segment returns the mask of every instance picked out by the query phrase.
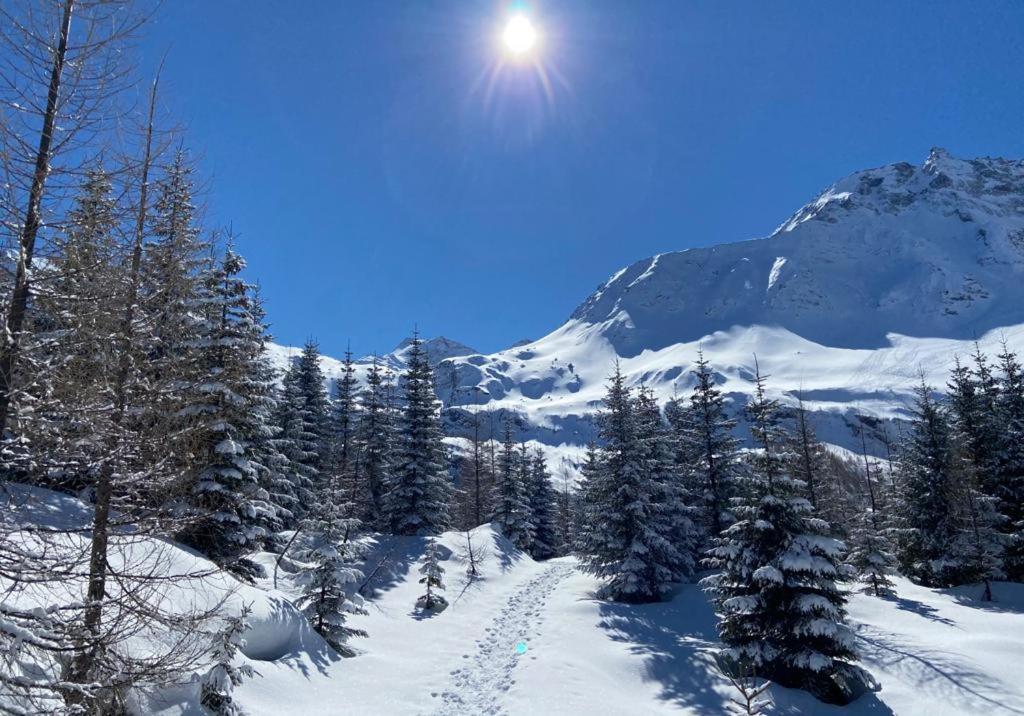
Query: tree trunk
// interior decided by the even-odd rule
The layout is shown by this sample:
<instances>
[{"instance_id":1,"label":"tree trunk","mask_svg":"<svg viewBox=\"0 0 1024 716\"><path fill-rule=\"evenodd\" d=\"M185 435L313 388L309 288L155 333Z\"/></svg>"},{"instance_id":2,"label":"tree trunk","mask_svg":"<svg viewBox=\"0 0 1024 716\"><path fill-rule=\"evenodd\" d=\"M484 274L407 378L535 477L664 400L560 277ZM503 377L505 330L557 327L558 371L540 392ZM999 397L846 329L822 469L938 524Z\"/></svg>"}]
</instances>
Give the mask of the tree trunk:
<instances>
[{"instance_id":1,"label":"tree trunk","mask_svg":"<svg viewBox=\"0 0 1024 716\"><path fill-rule=\"evenodd\" d=\"M47 177L50 171L52 141L62 77L69 37L74 0L64 0L58 45L54 54L46 105L24 225L19 240L19 252L13 294L5 325L6 332L0 352L0 437L6 431L13 394L14 369L17 360L30 292L30 274L36 239L41 222L41 204Z\"/></svg>"}]
</instances>

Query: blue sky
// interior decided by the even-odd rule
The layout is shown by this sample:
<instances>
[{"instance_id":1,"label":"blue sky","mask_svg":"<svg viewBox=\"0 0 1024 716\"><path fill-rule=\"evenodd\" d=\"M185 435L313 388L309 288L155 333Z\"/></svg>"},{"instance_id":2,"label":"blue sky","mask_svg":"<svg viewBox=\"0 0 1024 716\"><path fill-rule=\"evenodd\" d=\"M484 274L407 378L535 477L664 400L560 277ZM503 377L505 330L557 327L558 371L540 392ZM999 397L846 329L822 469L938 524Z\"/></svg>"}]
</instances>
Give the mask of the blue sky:
<instances>
[{"instance_id":1,"label":"blue sky","mask_svg":"<svg viewBox=\"0 0 1024 716\"><path fill-rule=\"evenodd\" d=\"M959 155L1024 156L1024 2L692 2L685 0L566 0L529 3L527 10L544 35L538 57L547 78L547 90L531 64L495 68L503 56L496 40L509 3L454 0L252 2L248 0L174 0L165 2L142 42L143 70L152 69L167 49L165 109L188 127L187 141L211 181L207 200L211 223L234 226L253 278L261 282L276 340L293 345L315 336L327 353L388 351L417 325L423 335L446 335L488 352L555 329L594 288L618 268L655 253L763 236L827 185L851 171L902 160L920 163L934 144Z\"/></svg>"}]
</instances>

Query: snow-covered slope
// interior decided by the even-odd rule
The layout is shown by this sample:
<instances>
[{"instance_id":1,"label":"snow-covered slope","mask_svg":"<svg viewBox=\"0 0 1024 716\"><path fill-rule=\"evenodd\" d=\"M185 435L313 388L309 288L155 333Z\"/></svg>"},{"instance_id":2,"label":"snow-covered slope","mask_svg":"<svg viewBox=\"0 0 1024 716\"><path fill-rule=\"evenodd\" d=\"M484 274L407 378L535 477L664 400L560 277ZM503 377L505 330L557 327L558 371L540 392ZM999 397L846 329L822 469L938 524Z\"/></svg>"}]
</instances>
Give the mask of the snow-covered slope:
<instances>
[{"instance_id":1,"label":"snow-covered slope","mask_svg":"<svg viewBox=\"0 0 1024 716\"><path fill-rule=\"evenodd\" d=\"M718 645L712 609L697 584L683 585L669 602L640 606L618 605L594 600L595 580L579 571L572 557L538 563L518 551L487 524L472 531L476 546L490 551L477 581L468 584L460 554L464 536L448 532L439 538L450 607L426 616L413 608L422 587L416 567L426 545L423 538L372 537L365 572L368 615L352 617L352 625L367 630L369 637L352 641L358 655L344 660L331 651L292 604L300 590L286 561L276 587L271 577L274 555L254 555L267 568L268 577L247 586L222 573L167 586L166 601L182 610L227 598L227 611L237 613L245 604L252 610L239 663L249 664L259 673L236 689L236 698L251 716L354 714L460 716L479 714L606 714L610 716L649 714L723 715L732 689L715 667L711 656ZM1024 713L1024 692L1019 677L1020 646L1024 641L1024 585L995 583L996 603L977 602L978 589L930 590L897 578L898 599L853 595L848 608L863 664L879 683L879 689L845 708L827 707L804 692L772 687L775 714L882 714L942 716ZM22 522L67 527L88 523L91 508L66 495L12 485L5 498ZM166 716L199 714L197 681L187 681L178 688L139 696L136 712ZM152 558L167 575L204 572L213 566L189 550L154 539ZM45 604L74 595L46 595Z\"/></svg>"},{"instance_id":2,"label":"snow-covered slope","mask_svg":"<svg viewBox=\"0 0 1024 716\"><path fill-rule=\"evenodd\" d=\"M920 167L901 163L856 173L838 182L787 220L768 238L664 254L640 261L615 273L575 310L568 322L541 339L491 355L458 356L438 366L439 395L447 402L516 412L533 438L551 444L581 445L594 436L590 420L616 359L632 384L647 384L664 400L691 387L691 366L701 347L738 403L751 393L756 356L773 392L792 402L800 391L827 441L859 448L850 428L859 413L879 418L899 418L921 377L941 389L955 355L973 354L976 338L991 356L999 352L1002 340L1019 351L1024 345L1024 162L999 159L960 160L937 148ZM868 448L880 452L878 439Z\"/></svg>"}]
</instances>

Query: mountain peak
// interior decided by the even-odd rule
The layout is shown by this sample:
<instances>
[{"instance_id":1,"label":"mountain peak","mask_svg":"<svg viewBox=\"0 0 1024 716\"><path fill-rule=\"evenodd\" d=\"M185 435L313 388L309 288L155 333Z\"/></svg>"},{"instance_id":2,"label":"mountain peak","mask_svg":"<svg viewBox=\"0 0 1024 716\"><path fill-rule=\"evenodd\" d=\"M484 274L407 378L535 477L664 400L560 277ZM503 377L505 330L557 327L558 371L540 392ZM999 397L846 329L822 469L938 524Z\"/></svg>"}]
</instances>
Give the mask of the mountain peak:
<instances>
[{"instance_id":1,"label":"mountain peak","mask_svg":"<svg viewBox=\"0 0 1024 716\"><path fill-rule=\"evenodd\" d=\"M1024 271L1024 161L995 158L960 159L937 147L920 166L902 162L853 173L835 183L791 216L770 237L664 254L645 259L617 272L578 308L571 318L596 326L621 356L629 356L706 336L733 326L779 325L815 342L841 347L875 348L887 344L888 334L969 339L990 329L1020 322L1024 293L1018 278Z\"/></svg>"},{"instance_id":2,"label":"mountain peak","mask_svg":"<svg viewBox=\"0 0 1024 716\"><path fill-rule=\"evenodd\" d=\"M439 336L428 339L420 339L422 347L428 357L428 362L433 366L449 358L477 354L478 351L466 345L443 336ZM413 337L407 337L401 341L390 355L400 364L404 364L410 347L413 341Z\"/></svg>"}]
</instances>

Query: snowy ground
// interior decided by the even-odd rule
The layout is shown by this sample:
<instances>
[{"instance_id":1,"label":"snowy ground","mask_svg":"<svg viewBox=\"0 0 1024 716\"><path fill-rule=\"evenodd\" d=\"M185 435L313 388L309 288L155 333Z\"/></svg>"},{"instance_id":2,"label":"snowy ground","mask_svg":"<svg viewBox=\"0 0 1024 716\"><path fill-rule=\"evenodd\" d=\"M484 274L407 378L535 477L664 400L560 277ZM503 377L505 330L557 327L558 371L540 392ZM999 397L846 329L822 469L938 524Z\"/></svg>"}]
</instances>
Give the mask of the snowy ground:
<instances>
[{"instance_id":1,"label":"snowy ground","mask_svg":"<svg viewBox=\"0 0 1024 716\"><path fill-rule=\"evenodd\" d=\"M413 608L421 589L415 567L426 542L416 538L388 538L372 543L366 573L379 566L369 583L368 615L352 620L370 635L353 643L360 653L349 660L335 656L289 603L295 591L287 571L281 572L277 591L269 577L256 586L236 585L232 605L251 604L253 611L245 658L261 675L240 686L237 698L252 716L352 714L446 716L484 714L722 714L731 689L710 661L716 642L713 614L698 586L683 585L670 602L644 606L611 605L593 599L594 579L581 573L571 557L540 564L520 554L485 525L474 532L477 544L487 544L490 552L481 580L467 584L459 557L462 535L446 533L441 540L450 606L439 614L423 615ZM772 687L777 714L920 714L930 716L969 714L1024 714L1024 688L1020 676L1024 653L1024 585L996 584L996 603L978 603L975 589L931 590L897 579L899 598L887 601L855 594L848 609L859 640L863 664L880 683L880 690L845 708L826 707L805 693ZM37 502L32 514L40 521L64 523L86 519L88 510L75 500L43 491L30 491ZM194 685L186 685L145 706L145 712L164 715L200 714ZM171 561L195 570L204 560L168 544ZM209 587L221 594L231 579L219 577ZM259 561L272 568L272 555L259 555Z\"/></svg>"},{"instance_id":2,"label":"snowy ground","mask_svg":"<svg viewBox=\"0 0 1024 716\"><path fill-rule=\"evenodd\" d=\"M357 644L363 653L353 659L335 660L318 653L293 654L270 663L254 663L263 676L242 687L241 700L253 714L297 713L306 716L337 713L340 704L355 714L417 714L441 716L483 714L724 714L731 687L716 671L710 656L716 645L714 615L697 585L683 585L671 602L638 607L603 603L592 598L596 583L569 558L539 564L514 552L486 527L477 530L478 539L492 544L484 579L468 587L455 554L446 563L450 608L425 619L411 608L421 588L413 578L422 540L393 540L377 549L375 558L391 549L391 564L366 617L355 620L371 634ZM944 592L917 587L900 578L898 600L881 600L856 594L850 602L851 619L860 640L863 663L882 687L846 709L827 707L803 692L772 688L777 714L1024 714L1024 688L1018 676L1024 652L1024 585L998 584L996 605L984 605L972 599L973 589ZM459 537L447 534L441 543L458 553ZM516 654L518 642L526 643L526 653Z\"/></svg>"}]
</instances>

